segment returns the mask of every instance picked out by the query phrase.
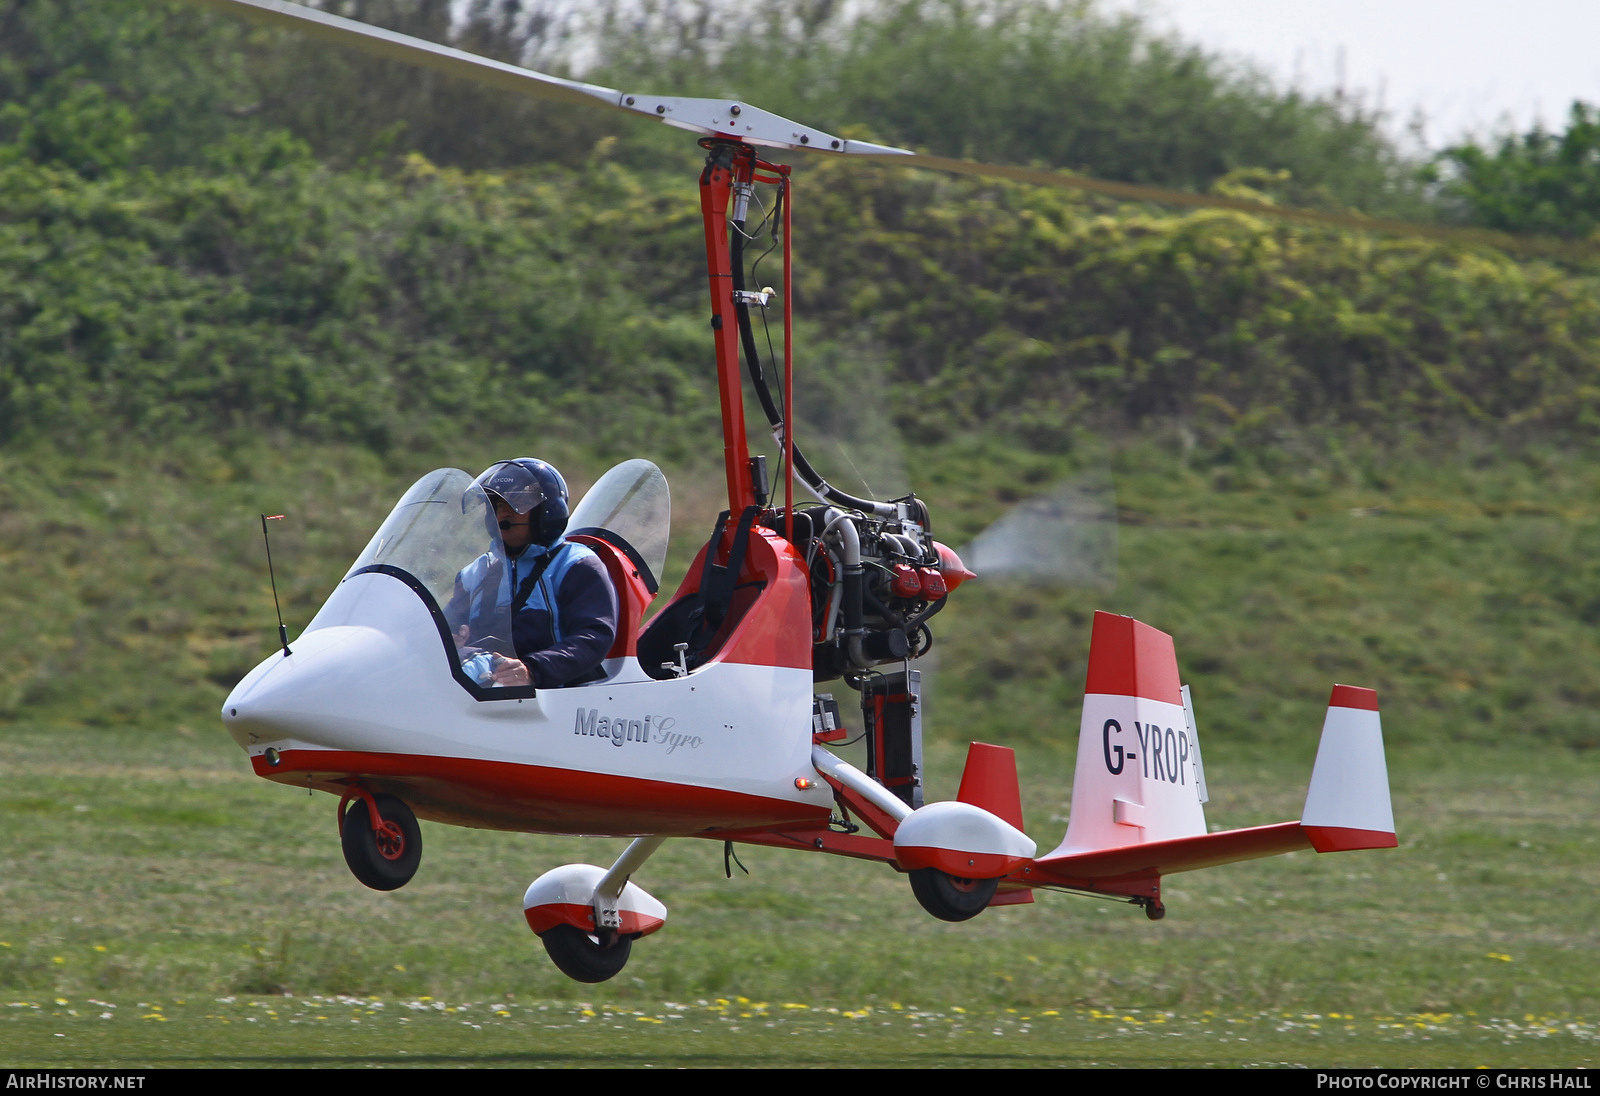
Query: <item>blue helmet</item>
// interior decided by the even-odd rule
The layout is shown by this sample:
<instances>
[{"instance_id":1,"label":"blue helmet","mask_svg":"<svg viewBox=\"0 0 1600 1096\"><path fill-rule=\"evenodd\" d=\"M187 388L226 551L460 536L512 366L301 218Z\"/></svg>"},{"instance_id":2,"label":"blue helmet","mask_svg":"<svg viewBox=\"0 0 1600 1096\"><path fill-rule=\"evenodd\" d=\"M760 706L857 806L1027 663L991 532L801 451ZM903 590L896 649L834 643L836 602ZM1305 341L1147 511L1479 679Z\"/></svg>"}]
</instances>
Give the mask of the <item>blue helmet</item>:
<instances>
[{"instance_id":1,"label":"blue helmet","mask_svg":"<svg viewBox=\"0 0 1600 1096\"><path fill-rule=\"evenodd\" d=\"M492 500L499 499L519 515L530 515L534 541L546 547L553 545L564 534L569 518L569 491L563 478L555 467L539 459L525 457L494 463L475 479L474 486L481 488Z\"/></svg>"}]
</instances>

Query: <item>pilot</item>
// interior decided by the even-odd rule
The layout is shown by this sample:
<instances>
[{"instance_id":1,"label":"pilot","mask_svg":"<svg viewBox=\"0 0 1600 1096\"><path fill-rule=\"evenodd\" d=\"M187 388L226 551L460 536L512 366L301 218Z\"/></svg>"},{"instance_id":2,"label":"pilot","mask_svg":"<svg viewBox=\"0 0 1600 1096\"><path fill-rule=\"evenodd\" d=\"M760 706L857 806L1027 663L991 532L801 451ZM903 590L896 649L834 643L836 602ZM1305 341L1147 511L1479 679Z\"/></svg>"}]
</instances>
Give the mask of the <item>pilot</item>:
<instances>
[{"instance_id":1,"label":"pilot","mask_svg":"<svg viewBox=\"0 0 1600 1096\"><path fill-rule=\"evenodd\" d=\"M494 463L474 481L493 505L505 558L488 551L459 572L446 614L464 656L487 654L480 662L490 679L479 678L481 684L554 688L587 683L603 677L602 661L614 644L618 614L616 596L603 563L588 547L564 540L568 519L568 489L559 472L550 464L530 457ZM510 619L510 643L494 635Z\"/></svg>"}]
</instances>

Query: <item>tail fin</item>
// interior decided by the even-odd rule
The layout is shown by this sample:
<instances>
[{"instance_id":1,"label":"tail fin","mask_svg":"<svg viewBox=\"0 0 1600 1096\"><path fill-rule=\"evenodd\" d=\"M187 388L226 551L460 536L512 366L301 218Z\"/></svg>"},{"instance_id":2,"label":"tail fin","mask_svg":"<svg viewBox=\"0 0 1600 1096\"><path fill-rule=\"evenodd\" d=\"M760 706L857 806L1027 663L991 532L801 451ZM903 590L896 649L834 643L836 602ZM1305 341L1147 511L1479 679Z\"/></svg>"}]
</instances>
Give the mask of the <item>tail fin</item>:
<instances>
[{"instance_id":1,"label":"tail fin","mask_svg":"<svg viewBox=\"0 0 1600 1096\"><path fill-rule=\"evenodd\" d=\"M1397 846L1377 699L1375 690L1335 684L1331 696L1301 823L1315 850L1321 852Z\"/></svg>"},{"instance_id":2,"label":"tail fin","mask_svg":"<svg viewBox=\"0 0 1600 1096\"><path fill-rule=\"evenodd\" d=\"M1051 857L1173 840L1207 833L1197 777L1198 745L1191 734L1181 691L1172 637L1129 617L1095 612L1069 823L1065 839Z\"/></svg>"}]
</instances>

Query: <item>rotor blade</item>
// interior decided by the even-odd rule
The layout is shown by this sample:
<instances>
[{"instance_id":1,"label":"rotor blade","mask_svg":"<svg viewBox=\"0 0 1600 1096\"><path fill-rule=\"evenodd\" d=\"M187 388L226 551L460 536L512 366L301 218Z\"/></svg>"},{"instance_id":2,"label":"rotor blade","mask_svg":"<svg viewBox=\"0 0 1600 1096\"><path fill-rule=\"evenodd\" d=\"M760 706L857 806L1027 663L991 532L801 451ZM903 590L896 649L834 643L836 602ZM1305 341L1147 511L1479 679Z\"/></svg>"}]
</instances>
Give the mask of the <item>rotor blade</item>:
<instances>
[{"instance_id":1,"label":"rotor blade","mask_svg":"<svg viewBox=\"0 0 1600 1096\"><path fill-rule=\"evenodd\" d=\"M334 43L515 93L558 102L606 106L708 136L724 136L750 144L771 147L887 157L911 155L908 151L861 141L846 140L737 101L638 94L552 76L282 0L194 0L214 9L231 12L273 26L292 29Z\"/></svg>"},{"instance_id":2,"label":"rotor blade","mask_svg":"<svg viewBox=\"0 0 1600 1096\"><path fill-rule=\"evenodd\" d=\"M208 7L240 15L276 27L292 29L332 43L354 47L374 55L468 79L493 87L554 101L620 107L621 92L612 89L542 74L523 68L282 0L193 0Z\"/></svg>"},{"instance_id":3,"label":"rotor blade","mask_svg":"<svg viewBox=\"0 0 1600 1096\"><path fill-rule=\"evenodd\" d=\"M1321 211L1107 180L1050 169L987 164L840 138L744 103L720 99L689 98L632 93L544 74L282 0L193 0L212 8L232 12L278 27L291 28L322 39L516 93L554 101L611 107L707 136L722 136L761 146L857 156L860 160L1089 192L1124 201L1146 202L1191 208L1231 210L1286 221L1436 240L1569 259L1585 259L1598 253L1595 245L1481 229L1434 226L1344 212Z\"/></svg>"},{"instance_id":4,"label":"rotor blade","mask_svg":"<svg viewBox=\"0 0 1600 1096\"><path fill-rule=\"evenodd\" d=\"M919 153L908 155L862 155L862 161L921 168L956 174L1004 179L1028 184L1084 191L1120 200L1206 209L1223 209L1294 222L1468 244L1568 258L1590 257L1597 252L1595 246L1542 237L1518 236L1493 230L1426 225L1347 212L1323 211L1276 205L1223 196L1200 194L1146 185L1109 181L1052 169L997 165Z\"/></svg>"}]
</instances>

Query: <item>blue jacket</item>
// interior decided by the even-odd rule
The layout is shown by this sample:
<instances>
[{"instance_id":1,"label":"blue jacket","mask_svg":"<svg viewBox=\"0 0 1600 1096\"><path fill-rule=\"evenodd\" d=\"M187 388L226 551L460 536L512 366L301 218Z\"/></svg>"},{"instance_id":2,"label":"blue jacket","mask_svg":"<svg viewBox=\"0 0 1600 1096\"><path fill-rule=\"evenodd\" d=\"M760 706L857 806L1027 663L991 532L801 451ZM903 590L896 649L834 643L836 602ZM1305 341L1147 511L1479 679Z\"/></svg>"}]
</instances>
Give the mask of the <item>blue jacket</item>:
<instances>
[{"instance_id":1,"label":"blue jacket","mask_svg":"<svg viewBox=\"0 0 1600 1096\"><path fill-rule=\"evenodd\" d=\"M618 613L616 595L602 561L586 546L560 540L550 550L534 544L508 560L493 552L486 553L458 572L453 595L444 613L453 632L465 623L468 627L468 644L514 654L527 665L532 685L543 689L594 681L615 639ZM511 644L502 635L507 612L514 605ZM535 581L528 581L546 555L551 557Z\"/></svg>"}]
</instances>

